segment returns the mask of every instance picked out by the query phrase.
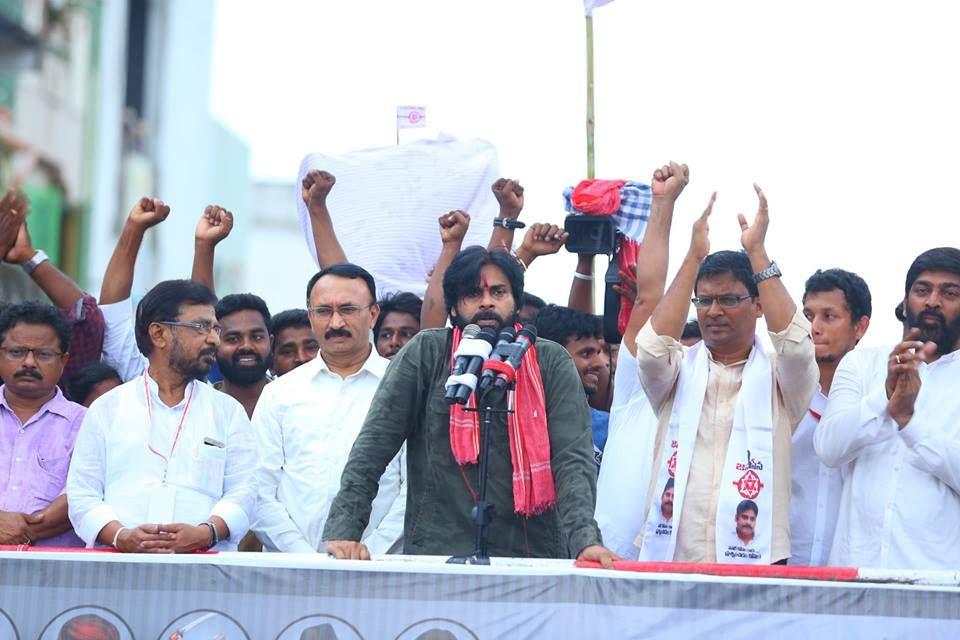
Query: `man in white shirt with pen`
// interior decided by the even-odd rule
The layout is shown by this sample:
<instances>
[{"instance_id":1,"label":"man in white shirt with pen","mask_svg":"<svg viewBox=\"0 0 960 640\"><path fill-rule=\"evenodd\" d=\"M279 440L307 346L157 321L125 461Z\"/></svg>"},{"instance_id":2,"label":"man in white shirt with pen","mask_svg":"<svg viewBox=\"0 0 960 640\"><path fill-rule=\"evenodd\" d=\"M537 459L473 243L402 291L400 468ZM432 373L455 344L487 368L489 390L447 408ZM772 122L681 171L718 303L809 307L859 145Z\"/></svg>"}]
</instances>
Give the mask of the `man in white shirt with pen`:
<instances>
[{"instance_id":1,"label":"man in white shirt with pen","mask_svg":"<svg viewBox=\"0 0 960 640\"><path fill-rule=\"evenodd\" d=\"M70 519L87 546L112 546L124 552L178 553L210 549L233 551L250 526L256 505L255 470L257 463L254 434L242 406L236 400L197 380L204 377L215 361L220 329L214 310L215 296L205 285L183 280L161 282L139 302L136 318L136 341L141 352L149 359L146 371L96 400L88 411L77 438L66 487Z\"/></svg>"},{"instance_id":2,"label":"man in white shirt with pen","mask_svg":"<svg viewBox=\"0 0 960 640\"><path fill-rule=\"evenodd\" d=\"M960 397L957 392L960 375L960 249L949 247L930 249L916 258L907 273L904 298L896 312L904 327L903 338L894 348L854 350L843 359L834 378L826 412L814 435L814 448L825 464L835 467L850 464L845 478L838 522L830 560L833 565L903 569L956 569L960 562Z\"/></svg>"},{"instance_id":3,"label":"man in white shirt with pen","mask_svg":"<svg viewBox=\"0 0 960 640\"><path fill-rule=\"evenodd\" d=\"M253 415L253 424L260 441L261 465L257 481L260 498L253 530L268 551L311 553L325 550L322 535L332 501L339 491L342 471L389 361L379 355L370 340L371 330L379 314L373 277L361 267L347 263L328 266L316 274L307 285L308 317L321 348L317 358L293 370L265 387ZM406 469L404 448L385 469L363 541L374 554L400 550L406 501Z\"/></svg>"}]
</instances>

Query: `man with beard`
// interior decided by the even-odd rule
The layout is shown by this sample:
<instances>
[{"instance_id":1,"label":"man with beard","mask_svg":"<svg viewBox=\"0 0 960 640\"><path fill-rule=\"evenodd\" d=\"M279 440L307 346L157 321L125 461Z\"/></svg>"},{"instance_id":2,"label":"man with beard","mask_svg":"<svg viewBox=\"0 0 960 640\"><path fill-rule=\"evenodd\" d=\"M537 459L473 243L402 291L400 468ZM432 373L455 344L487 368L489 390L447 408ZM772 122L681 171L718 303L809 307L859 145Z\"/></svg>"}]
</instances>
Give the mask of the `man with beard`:
<instances>
[{"instance_id":1,"label":"man with beard","mask_svg":"<svg viewBox=\"0 0 960 640\"><path fill-rule=\"evenodd\" d=\"M217 362L224 379L214 384L216 389L229 395L242 404L247 414L251 418L261 393L268 382L267 371L270 363L271 341L269 332L270 314L265 301L257 296L248 293L227 295L218 302L215 308L216 316L221 325L221 338L217 354Z\"/></svg>"},{"instance_id":2,"label":"man with beard","mask_svg":"<svg viewBox=\"0 0 960 640\"><path fill-rule=\"evenodd\" d=\"M402 292L386 296L378 302L380 313L374 325L373 330L375 343L378 353L390 361L410 339L420 331L420 320L423 301L413 293L407 292Z\"/></svg>"},{"instance_id":3,"label":"man with beard","mask_svg":"<svg viewBox=\"0 0 960 640\"><path fill-rule=\"evenodd\" d=\"M663 491L661 495L660 505L661 515L665 522L671 522L673 515L674 487L675 482L673 478L670 478L666 483Z\"/></svg>"},{"instance_id":4,"label":"man with beard","mask_svg":"<svg viewBox=\"0 0 960 640\"><path fill-rule=\"evenodd\" d=\"M460 405L449 405L445 399L445 385L464 327L473 323L496 330L514 322L523 294L523 269L508 252L474 246L457 253L442 276L444 305L455 328L421 330L394 359L383 378L349 458L323 533L327 551L338 558L366 559L371 556L362 541L381 472L406 442L410 485L404 533L406 554L467 556L474 552L475 531L472 513L478 490L478 418ZM593 514L596 476L592 453L589 415L580 379L567 351L550 341L538 340L520 364L516 382L516 413L508 419L504 414L493 415L486 499L496 507L488 528L489 555L516 557L548 557L596 560L610 567L616 557L603 547ZM493 388L483 399L494 407L506 407L508 391Z\"/></svg>"},{"instance_id":5,"label":"man with beard","mask_svg":"<svg viewBox=\"0 0 960 640\"><path fill-rule=\"evenodd\" d=\"M77 533L89 546L111 546L123 552L176 553L211 549L235 551L253 519L256 499L253 470L257 463L254 433L239 402L201 382L215 361L221 328L214 313L215 296L206 286L186 280L163 281L148 292L137 306L135 332L138 347L148 360L148 367L141 375L105 394L89 409L79 433L67 480L68 513Z\"/></svg>"},{"instance_id":6,"label":"man with beard","mask_svg":"<svg viewBox=\"0 0 960 640\"><path fill-rule=\"evenodd\" d=\"M960 364L960 250L949 246L928 250L916 258L907 272L904 297L897 314L903 323L903 340L892 349L857 349L843 358L835 374L826 412L814 435L814 448L824 463L833 467L849 464L849 471L845 479L830 563L836 565L912 569L955 569L960 562L960 398L957 394Z\"/></svg>"},{"instance_id":7,"label":"man with beard","mask_svg":"<svg viewBox=\"0 0 960 640\"><path fill-rule=\"evenodd\" d=\"M814 451L813 436L826 407L834 376L842 358L855 347L868 328L872 309L871 294L865 281L855 274L841 269L817 270L806 282L803 300L803 314L811 324L816 359L819 372L819 389L812 397L809 409L793 434L791 462L792 488L790 504L791 553L790 565L827 565L835 530L843 482L843 470L823 464Z\"/></svg>"},{"instance_id":8,"label":"man with beard","mask_svg":"<svg viewBox=\"0 0 960 640\"><path fill-rule=\"evenodd\" d=\"M341 473L388 363L370 343L371 328L379 316L374 278L363 268L350 263L329 266L312 277L307 286L307 302L311 327L320 344L320 356L266 385L252 419L260 441L261 463L257 478L260 500L253 529L268 551L310 553L324 550L321 535L331 503L339 487ZM373 516L362 537L377 554L398 549L402 533L406 486L401 455L395 452L373 480L379 487Z\"/></svg>"},{"instance_id":9,"label":"man with beard","mask_svg":"<svg viewBox=\"0 0 960 640\"><path fill-rule=\"evenodd\" d=\"M0 405L0 545L83 546L74 534L67 516L67 504L64 489L69 462L84 413L83 407L66 399L57 385L69 359L70 327L59 311L53 306L36 302L28 302L8 307L0 316Z\"/></svg>"},{"instance_id":10,"label":"man with beard","mask_svg":"<svg viewBox=\"0 0 960 640\"><path fill-rule=\"evenodd\" d=\"M556 305L549 305L541 309L535 319L539 337L559 344L564 347L571 356L580 376L581 383L590 407L595 461L599 470L607 437L610 412L601 409L593 404L600 388L601 380L609 380L610 374L609 361L605 355L602 343L602 330L599 319L595 316L573 309ZM600 398L600 404L604 402L606 398Z\"/></svg>"}]
</instances>

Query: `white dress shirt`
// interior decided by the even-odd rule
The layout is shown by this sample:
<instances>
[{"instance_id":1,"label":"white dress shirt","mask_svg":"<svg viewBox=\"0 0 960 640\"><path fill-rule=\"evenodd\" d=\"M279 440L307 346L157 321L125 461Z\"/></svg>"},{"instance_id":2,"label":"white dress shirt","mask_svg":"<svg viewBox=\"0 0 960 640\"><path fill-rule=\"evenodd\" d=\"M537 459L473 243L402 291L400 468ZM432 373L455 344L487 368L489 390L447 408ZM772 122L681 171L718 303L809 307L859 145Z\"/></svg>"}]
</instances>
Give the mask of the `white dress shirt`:
<instances>
[{"instance_id":1,"label":"white dress shirt","mask_svg":"<svg viewBox=\"0 0 960 640\"><path fill-rule=\"evenodd\" d=\"M610 414L608 437L597 483L597 498L595 517L602 534L605 546L627 560L637 560L638 550L634 543L643 526L646 516L647 494L652 468L647 462L654 457L654 442L658 426L658 422L640 382L636 359L621 341L617 368L614 374L614 391Z\"/></svg>"},{"instance_id":2,"label":"white dress shirt","mask_svg":"<svg viewBox=\"0 0 960 640\"><path fill-rule=\"evenodd\" d=\"M226 521L230 536L215 548L226 551L234 550L249 528L256 509L255 469L257 465L256 440L244 409L236 400L202 383L194 382L187 387L183 401L171 408L159 399L156 382L150 377L141 375L102 396L89 407L76 441L66 485L70 519L78 535L92 548L101 529L114 519L131 528L142 524L201 523L215 515ZM151 422L144 382L149 390ZM183 423L179 438L175 436L182 419Z\"/></svg>"},{"instance_id":3,"label":"white dress shirt","mask_svg":"<svg viewBox=\"0 0 960 640\"><path fill-rule=\"evenodd\" d=\"M920 364L921 387L912 419L901 431L888 413L885 386L890 349L858 349L844 356L834 377L827 410L813 437L816 452L825 463L835 467L850 463L842 494L838 523L830 560L833 565L882 568L956 570L960 564L960 397L957 392L960 379L960 352L949 353L930 364Z\"/></svg>"},{"instance_id":4,"label":"white dress shirt","mask_svg":"<svg viewBox=\"0 0 960 640\"><path fill-rule=\"evenodd\" d=\"M146 369L148 362L145 356L140 352L136 342L132 299L128 298L119 302L100 305L104 320L104 338L102 352L102 361L116 370L124 382L134 379Z\"/></svg>"},{"instance_id":5,"label":"white dress shirt","mask_svg":"<svg viewBox=\"0 0 960 640\"><path fill-rule=\"evenodd\" d=\"M260 441L261 465L257 481L260 500L253 529L267 550L306 553L323 551L322 532L333 500L340 488L340 479L355 440L362 426L374 395L388 364L371 345L371 353L360 370L344 379L332 372L320 356L284 375L265 387L254 412L253 424ZM382 475L368 526L361 539L373 553L383 554L396 549L403 533L406 493L405 449L401 449Z\"/></svg>"},{"instance_id":6,"label":"white dress shirt","mask_svg":"<svg viewBox=\"0 0 960 640\"><path fill-rule=\"evenodd\" d=\"M795 565L825 566L828 562L839 510L843 481L842 469L829 467L821 462L814 449L813 439L816 427L822 418L827 404L827 399L818 388L811 401L810 409L793 434L792 463L792 492L790 502L791 553L789 563Z\"/></svg>"}]
</instances>

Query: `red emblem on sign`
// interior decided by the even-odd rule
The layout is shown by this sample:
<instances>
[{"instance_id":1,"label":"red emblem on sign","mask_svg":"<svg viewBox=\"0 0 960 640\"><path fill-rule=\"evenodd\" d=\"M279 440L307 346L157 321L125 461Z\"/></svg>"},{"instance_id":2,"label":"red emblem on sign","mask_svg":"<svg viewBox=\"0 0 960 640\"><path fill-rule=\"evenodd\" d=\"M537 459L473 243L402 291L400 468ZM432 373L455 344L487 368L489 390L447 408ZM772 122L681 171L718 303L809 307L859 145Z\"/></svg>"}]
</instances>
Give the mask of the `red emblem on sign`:
<instances>
[{"instance_id":1,"label":"red emblem on sign","mask_svg":"<svg viewBox=\"0 0 960 640\"><path fill-rule=\"evenodd\" d=\"M764 486L756 472L750 469L743 474L738 481L733 483L737 488L742 497L748 499L754 499L757 497Z\"/></svg>"},{"instance_id":2,"label":"red emblem on sign","mask_svg":"<svg viewBox=\"0 0 960 640\"><path fill-rule=\"evenodd\" d=\"M676 464L677 460L677 453L678 452L674 451L668 461L668 474L671 478L675 477Z\"/></svg>"}]
</instances>

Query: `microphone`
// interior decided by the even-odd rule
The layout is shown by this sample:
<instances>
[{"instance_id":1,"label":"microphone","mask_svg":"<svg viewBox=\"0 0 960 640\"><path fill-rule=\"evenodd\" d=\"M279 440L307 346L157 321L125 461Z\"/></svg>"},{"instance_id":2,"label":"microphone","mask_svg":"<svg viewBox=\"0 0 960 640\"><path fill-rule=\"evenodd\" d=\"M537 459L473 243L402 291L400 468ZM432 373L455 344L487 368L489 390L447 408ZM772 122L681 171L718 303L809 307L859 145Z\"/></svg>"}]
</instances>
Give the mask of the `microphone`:
<instances>
[{"instance_id":1,"label":"microphone","mask_svg":"<svg viewBox=\"0 0 960 640\"><path fill-rule=\"evenodd\" d=\"M533 324L526 324L521 330L517 337L516 341L511 345L511 352L504 362L513 370L511 375L498 371L494 385L498 389L502 389L514 379L516 374L527 351L532 347L536 340L537 336L537 327Z\"/></svg>"},{"instance_id":2,"label":"microphone","mask_svg":"<svg viewBox=\"0 0 960 640\"><path fill-rule=\"evenodd\" d=\"M471 324L463 329L462 337L454 357L454 367L445 385L446 389L445 398L450 405L456 402L463 404L475 387L477 382L477 376L485 360L489 356L496 338L494 331L490 329L481 329L477 324ZM459 400L461 394L463 399Z\"/></svg>"},{"instance_id":3,"label":"microphone","mask_svg":"<svg viewBox=\"0 0 960 640\"><path fill-rule=\"evenodd\" d=\"M490 356L490 361L499 361L503 359L501 352L510 347L516 337L516 331L512 325L507 325L502 328L492 354ZM494 381L496 372L490 369L484 368L478 389L483 390L487 389Z\"/></svg>"}]
</instances>

